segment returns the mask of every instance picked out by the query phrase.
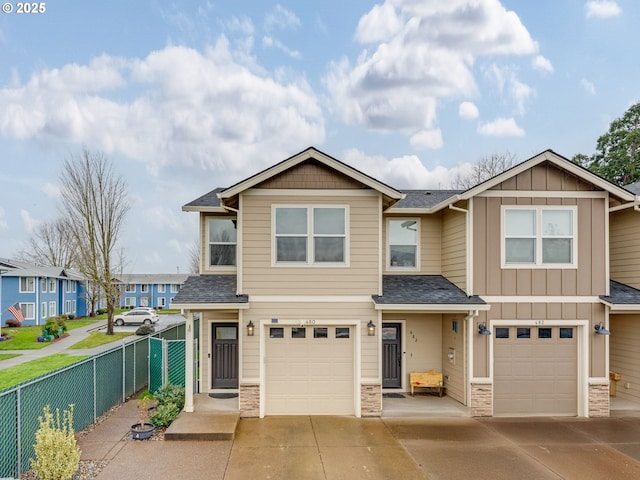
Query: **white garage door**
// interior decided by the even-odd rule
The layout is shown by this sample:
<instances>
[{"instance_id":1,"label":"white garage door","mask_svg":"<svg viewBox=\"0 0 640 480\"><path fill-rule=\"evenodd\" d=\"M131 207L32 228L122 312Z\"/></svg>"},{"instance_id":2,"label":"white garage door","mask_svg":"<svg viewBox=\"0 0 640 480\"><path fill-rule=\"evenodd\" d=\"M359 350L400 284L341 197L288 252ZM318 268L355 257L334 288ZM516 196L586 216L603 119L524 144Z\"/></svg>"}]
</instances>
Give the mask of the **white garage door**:
<instances>
[{"instance_id":1,"label":"white garage door","mask_svg":"<svg viewBox=\"0 0 640 480\"><path fill-rule=\"evenodd\" d=\"M355 415L354 398L354 340L355 328L347 326L313 326L305 327L283 326L267 326L265 367L266 383L265 395L266 399L265 411L266 415L334 415Z\"/></svg>"},{"instance_id":2,"label":"white garage door","mask_svg":"<svg viewBox=\"0 0 640 480\"><path fill-rule=\"evenodd\" d=\"M537 415L577 415L577 327L514 327L494 327L494 415L516 416Z\"/></svg>"}]
</instances>

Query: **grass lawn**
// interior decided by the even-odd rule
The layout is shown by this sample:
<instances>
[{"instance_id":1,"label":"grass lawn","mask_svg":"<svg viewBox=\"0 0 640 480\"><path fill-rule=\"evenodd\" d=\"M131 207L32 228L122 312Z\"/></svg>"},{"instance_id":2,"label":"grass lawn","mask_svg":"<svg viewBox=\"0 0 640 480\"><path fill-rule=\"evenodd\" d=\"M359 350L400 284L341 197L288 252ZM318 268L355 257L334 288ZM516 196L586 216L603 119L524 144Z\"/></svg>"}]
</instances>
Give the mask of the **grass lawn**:
<instances>
[{"instance_id":1,"label":"grass lawn","mask_svg":"<svg viewBox=\"0 0 640 480\"><path fill-rule=\"evenodd\" d=\"M15 366L0 370L0 390L8 388L58 369L89 357L90 356L72 356L65 354L55 354L20 364Z\"/></svg>"},{"instance_id":2,"label":"grass lawn","mask_svg":"<svg viewBox=\"0 0 640 480\"><path fill-rule=\"evenodd\" d=\"M15 328L9 327L2 327L2 332L8 333L13 338L0 342L0 351L5 350L32 350L41 349L51 344L48 342L37 342L36 338L42 334L42 326L27 326ZM90 319L88 318L69 320L66 323L68 330L72 330L78 328L97 322L100 317L95 317Z\"/></svg>"},{"instance_id":3,"label":"grass lawn","mask_svg":"<svg viewBox=\"0 0 640 480\"><path fill-rule=\"evenodd\" d=\"M21 355L19 354L0 354L0 361L7 359L13 358Z\"/></svg>"},{"instance_id":4,"label":"grass lawn","mask_svg":"<svg viewBox=\"0 0 640 480\"><path fill-rule=\"evenodd\" d=\"M69 349L81 349L92 348L116 341L124 338L135 334L131 332L117 332L112 335L107 335L103 332L92 332L89 337L86 338L69 347Z\"/></svg>"}]
</instances>

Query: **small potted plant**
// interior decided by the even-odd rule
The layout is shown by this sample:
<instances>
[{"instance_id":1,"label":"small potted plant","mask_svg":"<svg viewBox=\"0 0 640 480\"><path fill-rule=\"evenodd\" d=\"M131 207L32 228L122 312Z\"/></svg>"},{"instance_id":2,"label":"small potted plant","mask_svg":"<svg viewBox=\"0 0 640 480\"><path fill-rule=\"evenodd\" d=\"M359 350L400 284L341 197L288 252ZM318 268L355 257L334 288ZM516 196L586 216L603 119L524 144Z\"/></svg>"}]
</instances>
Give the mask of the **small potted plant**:
<instances>
[{"instance_id":1,"label":"small potted plant","mask_svg":"<svg viewBox=\"0 0 640 480\"><path fill-rule=\"evenodd\" d=\"M132 438L141 440L150 438L152 436L154 429L154 425L149 422L149 418L150 396L144 396L137 400L137 405L139 416L139 423L133 424L131 427Z\"/></svg>"}]
</instances>

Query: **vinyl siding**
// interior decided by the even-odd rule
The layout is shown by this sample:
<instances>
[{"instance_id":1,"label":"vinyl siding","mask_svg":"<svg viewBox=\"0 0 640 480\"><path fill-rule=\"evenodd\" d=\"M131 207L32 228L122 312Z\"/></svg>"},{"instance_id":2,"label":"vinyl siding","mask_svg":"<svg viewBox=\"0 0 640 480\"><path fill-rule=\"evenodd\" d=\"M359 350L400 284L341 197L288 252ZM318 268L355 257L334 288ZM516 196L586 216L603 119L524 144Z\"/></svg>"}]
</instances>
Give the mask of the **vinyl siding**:
<instances>
[{"instance_id":1,"label":"vinyl siding","mask_svg":"<svg viewBox=\"0 0 640 480\"><path fill-rule=\"evenodd\" d=\"M612 214L610 222L610 265L611 279L640 289L640 213L632 209L627 209Z\"/></svg>"},{"instance_id":2,"label":"vinyl siding","mask_svg":"<svg viewBox=\"0 0 640 480\"><path fill-rule=\"evenodd\" d=\"M307 196L303 197L248 195L242 197L243 212L242 219L243 242L242 246L243 266L243 293L251 295L370 295L376 293L378 288L379 232L379 200L377 195L344 197L336 196ZM293 266L272 265L272 205L347 205L347 218L348 266L299 265Z\"/></svg>"},{"instance_id":3,"label":"vinyl siding","mask_svg":"<svg viewBox=\"0 0 640 480\"><path fill-rule=\"evenodd\" d=\"M452 210L448 210L443 214L442 227L442 275L448 279L464 291L467 287L466 282L466 249L467 245L466 222L466 214L464 213Z\"/></svg>"},{"instance_id":4,"label":"vinyl siding","mask_svg":"<svg viewBox=\"0 0 640 480\"><path fill-rule=\"evenodd\" d=\"M640 331L637 327L640 320L640 315L630 315L612 315L610 318L610 371L622 374L621 380L617 382L616 396L628 400L636 402L640 402L640 349L637 348L640 343ZM629 388L624 387L628 384Z\"/></svg>"},{"instance_id":5,"label":"vinyl siding","mask_svg":"<svg viewBox=\"0 0 640 480\"><path fill-rule=\"evenodd\" d=\"M541 198L493 198L481 197L474 199L473 215L474 241L474 293L481 295L600 295L606 292L606 263L605 247L606 226L605 219L606 211L604 199L590 198L579 199ZM575 238L577 243L577 268L501 268L501 205L577 205L577 230Z\"/></svg>"},{"instance_id":6,"label":"vinyl siding","mask_svg":"<svg viewBox=\"0 0 640 480\"><path fill-rule=\"evenodd\" d=\"M447 395L464 404L465 404L465 374L466 366L465 343L465 336L466 322L463 316L443 315L442 324L442 370L445 380L446 391ZM448 358L449 348L455 349L455 358L452 363ZM458 323L458 333L454 332L452 328L452 323L455 319Z\"/></svg>"},{"instance_id":7,"label":"vinyl siding","mask_svg":"<svg viewBox=\"0 0 640 480\"><path fill-rule=\"evenodd\" d=\"M384 264L383 271L388 274L422 274L426 275L441 274L442 268L442 223L440 214L421 216L404 215L400 216L386 215L383 220L383 231L382 236L384 244L383 248ZM420 256L419 270L415 270L389 269L390 261L388 257L388 243L387 224L388 220L393 218L419 219L420 225L420 237L419 242Z\"/></svg>"}]
</instances>

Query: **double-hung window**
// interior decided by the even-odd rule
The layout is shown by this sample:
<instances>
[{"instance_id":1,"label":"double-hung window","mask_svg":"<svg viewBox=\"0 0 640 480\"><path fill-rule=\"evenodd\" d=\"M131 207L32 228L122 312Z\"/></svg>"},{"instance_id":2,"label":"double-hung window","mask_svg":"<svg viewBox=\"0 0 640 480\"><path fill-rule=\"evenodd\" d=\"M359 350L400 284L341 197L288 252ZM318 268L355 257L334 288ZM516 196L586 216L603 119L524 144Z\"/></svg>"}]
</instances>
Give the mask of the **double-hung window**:
<instances>
[{"instance_id":1,"label":"double-hung window","mask_svg":"<svg viewBox=\"0 0 640 480\"><path fill-rule=\"evenodd\" d=\"M418 263L418 255L419 223L418 219L389 219L388 224L388 266L393 269L398 268L408 268L415 269Z\"/></svg>"},{"instance_id":2,"label":"double-hung window","mask_svg":"<svg viewBox=\"0 0 640 480\"><path fill-rule=\"evenodd\" d=\"M503 207L503 266L526 266L551 268L556 267L574 267L576 263L576 208L568 206L560 207L525 207L521 208Z\"/></svg>"},{"instance_id":3,"label":"double-hung window","mask_svg":"<svg viewBox=\"0 0 640 480\"><path fill-rule=\"evenodd\" d=\"M210 267L236 266L237 234L237 220L225 218L208 219L208 244L209 248L208 253L208 263Z\"/></svg>"},{"instance_id":4,"label":"double-hung window","mask_svg":"<svg viewBox=\"0 0 640 480\"><path fill-rule=\"evenodd\" d=\"M136 284L126 284L125 287L125 292L130 293L135 293L136 291Z\"/></svg>"},{"instance_id":5,"label":"double-hung window","mask_svg":"<svg viewBox=\"0 0 640 480\"><path fill-rule=\"evenodd\" d=\"M342 206L278 206L274 208L275 263L325 264L347 264L347 208Z\"/></svg>"},{"instance_id":6,"label":"double-hung window","mask_svg":"<svg viewBox=\"0 0 640 480\"><path fill-rule=\"evenodd\" d=\"M20 283L19 292L22 293L31 293L35 292L35 281L34 277L20 277Z\"/></svg>"}]
</instances>

